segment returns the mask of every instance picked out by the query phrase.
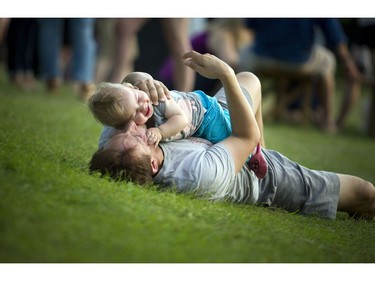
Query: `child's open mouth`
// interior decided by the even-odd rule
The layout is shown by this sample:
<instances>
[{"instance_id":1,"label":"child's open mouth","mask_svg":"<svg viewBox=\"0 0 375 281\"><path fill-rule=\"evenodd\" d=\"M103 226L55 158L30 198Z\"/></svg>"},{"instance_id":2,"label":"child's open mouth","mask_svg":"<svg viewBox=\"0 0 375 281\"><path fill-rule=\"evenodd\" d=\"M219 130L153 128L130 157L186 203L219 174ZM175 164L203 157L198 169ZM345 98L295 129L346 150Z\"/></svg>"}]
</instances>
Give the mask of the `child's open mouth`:
<instances>
[{"instance_id":1,"label":"child's open mouth","mask_svg":"<svg viewBox=\"0 0 375 281\"><path fill-rule=\"evenodd\" d=\"M148 104L147 107L145 116L149 116L151 109L150 108L150 104Z\"/></svg>"}]
</instances>

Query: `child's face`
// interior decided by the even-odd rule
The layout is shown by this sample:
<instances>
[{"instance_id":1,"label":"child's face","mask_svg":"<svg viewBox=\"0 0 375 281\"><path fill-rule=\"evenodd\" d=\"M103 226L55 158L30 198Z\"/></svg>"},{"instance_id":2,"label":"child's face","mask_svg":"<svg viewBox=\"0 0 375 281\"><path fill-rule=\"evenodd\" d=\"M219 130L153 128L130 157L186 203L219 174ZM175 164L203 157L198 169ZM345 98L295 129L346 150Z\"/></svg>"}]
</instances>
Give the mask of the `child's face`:
<instances>
[{"instance_id":1,"label":"child's face","mask_svg":"<svg viewBox=\"0 0 375 281\"><path fill-rule=\"evenodd\" d=\"M153 107L149 98L147 94L140 90L134 88L130 88L126 86L124 86L123 98L122 102L124 107L127 114L128 120L132 120L138 125L145 124L148 119L153 115Z\"/></svg>"}]
</instances>

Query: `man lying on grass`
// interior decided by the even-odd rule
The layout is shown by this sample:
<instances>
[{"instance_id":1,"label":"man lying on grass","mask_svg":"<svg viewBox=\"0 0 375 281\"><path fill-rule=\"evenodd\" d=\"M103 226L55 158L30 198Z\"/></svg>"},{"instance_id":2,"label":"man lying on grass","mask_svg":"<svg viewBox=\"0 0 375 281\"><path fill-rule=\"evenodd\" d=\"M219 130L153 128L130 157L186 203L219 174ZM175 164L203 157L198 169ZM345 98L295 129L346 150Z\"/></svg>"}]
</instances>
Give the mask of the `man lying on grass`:
<instances>
[{"instance_id":1,"label":"man lying on grass","mask_svg":"<svg viewBox=\"0 0 375 281\"><path fill-rule=\"evenodd\" d=\"M221 60L209 54L203 55L193 51L184 55L186 65L207 78L219 79L224 86L215 96L221 104L229 109L232 128L232 134L224 140L214 145L205 140L197 138L189 138L167 143L160 143L156 147L147 143L146 126L138 126L132 121L124 130L118 130L109 137L104 129L100 142L105 143L93 156L90 163L90 171L109 175L116 180L131 180L142 184L152 182L160 186L174 188L184 192L191 192L216 200L229 200L233 202L277 207L307 215L319 215L323 217L335 219L337 211L343 211L358 218L373 220L375 213L375 188L371 183L354 176L308 169L288 159L277 151L262 149L268 164L268 172L264 178L258 180L245 162L248 156L260 140L261 134L256 123L261 123L261 86L257 77L250 72L243 72L236 75L231 67ZM139 82L138 87L151 95L154 101L158 94L163 95L158 89L159 81L154 81L155 88L150 87L149 80L146 88Z\"/></svg>"}]
</instances>

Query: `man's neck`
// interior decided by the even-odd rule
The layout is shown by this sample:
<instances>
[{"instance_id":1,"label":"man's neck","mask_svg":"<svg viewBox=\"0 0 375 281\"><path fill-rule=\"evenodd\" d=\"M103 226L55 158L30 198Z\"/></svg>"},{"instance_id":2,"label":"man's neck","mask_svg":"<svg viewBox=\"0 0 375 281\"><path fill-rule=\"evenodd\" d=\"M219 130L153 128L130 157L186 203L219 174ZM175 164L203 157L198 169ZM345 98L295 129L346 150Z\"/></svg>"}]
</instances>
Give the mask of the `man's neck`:
<instances>
[{"instance_id":1,"label":"man's neck","mask_svg":"<svg viewBox=\"0 0 375 281\"><path fill-rule=\"evenodd\" d=\"M155 159L158 166L158 171L152 176L154 177L158 174L161 169L163 165L164 159L164 153L161 147L158 144L158 146L152 149L152 157Z\"/></svg>"},{"instance_id":2,"label":"man's neck","mask_svg":"<svg viewBox=\"0 0 375 281\"><path fill-rule=\"evenodd\" d=\"M158 161L159 169L160 170L163 165L164 161L164 153L161 147L158 145L155 149L155 155Z\"/></svg>"}]
</instances>

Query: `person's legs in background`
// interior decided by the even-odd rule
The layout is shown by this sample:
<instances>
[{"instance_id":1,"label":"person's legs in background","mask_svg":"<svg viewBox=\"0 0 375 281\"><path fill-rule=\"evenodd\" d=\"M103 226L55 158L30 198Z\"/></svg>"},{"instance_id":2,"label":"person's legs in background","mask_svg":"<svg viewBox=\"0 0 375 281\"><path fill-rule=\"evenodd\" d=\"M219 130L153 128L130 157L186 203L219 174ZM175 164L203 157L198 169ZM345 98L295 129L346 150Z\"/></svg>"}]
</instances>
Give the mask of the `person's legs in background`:
<instances>
[{"instance_id":1,"label":"person's legs in background","mask_svg":"<svg viewBox=\"0 0 375 281\"><path fill-rule=\"evenodd\" d=\"M3 42L3 40L4 40L7 33L8 28L10 20L9 18L0 18L0 46Z\"/></svg>"},{"instance_id":2,"label":"person's legs in background","mask_svg":"<svg viewBox=\"0 0 375 281\"><path fill-rule=\"evenodd\" d=\"M96 63L95 78L95 82L108 81L110 72L112 68L113 60L113 53L115 37L114 30L116 19L110 18L97 18L95 22L95 36L97 48L96 55L97 62Z\"/></svg>"},{"instance_id":3,"label":"person's legs in background","mask_svg":"<svg viewBox=\"0 0 375 281\"><path fill-rule=\"evenodd\" d=\"M0 18L0 65L6 64L7 56L7 46L6 42L8 31L10 20L10 18Z\"/></svg>"},{"instance_id":4,"label":"person's legs in background","mask_svg":"<svg viewBox=\"0 0 375 281\"><path fill-rule=\"evenodd\" d=\"M371 102L370 106L369 125L367 130L367 134L371 137L375 138L375 48L370 48L371 57L372 71L372 77L370 82L371 88L371 96L370 98Z\"/></svg>"},{"instance_id":5,"label":"person's legs in background","mask_svg":"<svg viewBox=\"0 0 375 281\"><path fill-rule=\"evenodd\" d=\"M322 119L321 126L323 130L329 133L335 133L337 129L334 118L335 88L336 90L336 79L335 75L336 71L336 59L334 55L331 51L324 47L320 45L316 45L313 50L310 58L308 62L303 66L302 70L311 74L317 77L316 82L317 94L319 98L323 111L323 115Z\"/></svg>"},{"instance_id":6,"label":"person's legs in background","mask_svg":"<svg viewBox=\"0 0 375 281\"><path fill-rule=\"evenodd\" d=\"M339 110L339 114L336 122L339 129L343 129L346 121L352 110L360 99L362 94L363 86L371 86L371 83L367 83L372 80L371 73L372 65L375 65L371 61L371 52L370 47L375 45L374 37L375 33L375 23L374 19L368 18L361 18L359 19L346 19L343 26L346 34L349 40L350 53L357 68L362 74L361 80L353 79L348 75L348 71L345 71L344 82L344 93L341 106ZM371 118L367 115L364 122L364 127L369 125L368 120ZM375 137L375 128L373 134Z\"/></svg>"},{"instance_id":7,"label":"person's legs in background","mask_svg":"<svg viewBox=\"0 0 375 281\"><path fill-rule=\"evenodd\" d=\"M162 20L164 32L164 36L169 47L169 50L173 60L173 65L174 73L173 71L174 88L181 91L192 91L194 87L195 79L195 73L189 68L185 66L183 61L182 56L185 52L192 50L192 48L189 33L189 18L164 18Z\"/></svg>"},{"instance_id":8,"label":"person's legs in background","mask_svg":"<svg viewBox=\"0 0 375 281\"><path fill-rule=\"evenodd\" d=\"M39 69L40 75L42 79L46 81L47 85L47 90L51 92L56 92L57 89L61 82L61 75L59 61L60 54L63 38L63 31L64 19L56 18L50 18L46 19L39 19L38 22L39 26L38 47Z\"/></svg>"},{"instance_id":9,"label":"person's legs in background","mask_svg":"<svg viewBox=\"0 0 375 281\"><path fill-rule=\"evenodd\" d=\"M114 53L113 68L109 80L114 83L120 83L125 76L127 74L133 71L136 48L137 34L147 21L147 19L143 18L122 18L115 20L115 48Z\"/></svg>"},{"instance_id":10,"label":"person's legs in background","mask_svg":"<svg viewBox=\"0 0 375 281\"><path fill-rule=\"evenodd\" d=\"M67 19L70 39L72 46L72 61L71 65L72 69L72 80L78 83L80 98L85 101L91 96L94 86L94 77L96 62L96 44L94 34L95 19L91 18L80 18L78 19Z\"/></svg>"},{"instance_id":11,"label":"person's legs in background","mask_svg":"<svg viewBox=\"0 0 375 281\"><path fill-rule=\"evenodd\" d=\"M348 80L350 79L345 79L344 83L344 87L343 100L339 113L336 123L338 129L342 128L344 124L346 119L354 105L356 104L360 96L361 90L361 86L359 82Z\"/></svg>"},{"instance_id":12,"label":"person's legs in background","mask_svg":"<svg viewBox=\"0 0 375 281\"><path fill-rule=\"evenodd\" d=\"M335 133L336 128L333 117L334 96L335 86L335 77L330 74L320 76L317 82L317 91L322 104L323 112L322 129L326 131L331 133Z\"/></svg>"},{"instance_id":13,"label":"person's legs in background","mask_svg":"<svg viewBox=\"0 0 375 281\"><path fill-rule=\"evenodd\" d=\"M15 85L27 90L33 89L36 85L34 77L34 65L36 37L36 20L27 18L11 18L9 26L9 31L7 35L8 52L7 57L7 68L10 80Z\"/></svg>"},{"instance_id":14,"label":"person's legs in background","mask_svg":"<svg viewBox=\"0 0 375 281\"><path fill-rule=\"evenodd\" d=\"M36 85L35 75L36 69L36 65L35 61L36 61L37 38L37 20L29 18L25 20L26 30L26 43L24 53L24 78L25 84L28 89L33 89Z\"/></svg>"}]
</instances>

